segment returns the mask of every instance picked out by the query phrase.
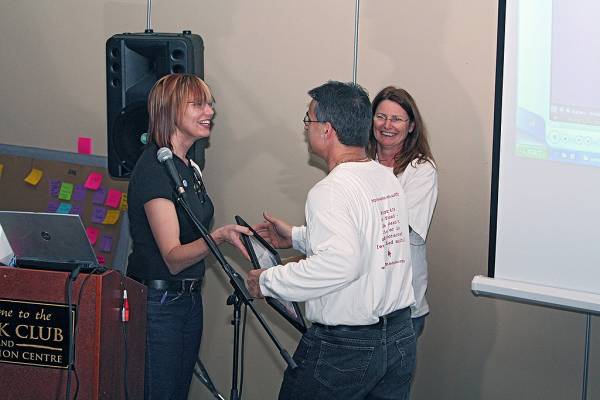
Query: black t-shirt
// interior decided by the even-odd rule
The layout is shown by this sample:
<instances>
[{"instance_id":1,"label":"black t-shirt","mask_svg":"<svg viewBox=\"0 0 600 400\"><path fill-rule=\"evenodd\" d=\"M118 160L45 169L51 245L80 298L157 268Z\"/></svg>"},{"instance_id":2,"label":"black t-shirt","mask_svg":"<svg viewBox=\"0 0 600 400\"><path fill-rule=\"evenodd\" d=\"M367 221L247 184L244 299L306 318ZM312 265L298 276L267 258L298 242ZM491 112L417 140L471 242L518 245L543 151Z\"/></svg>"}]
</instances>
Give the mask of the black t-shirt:
<instances>
[{"instance_id":1,"label":"black t-shirt","mask_svg":"<svg viewBox=\"0 0 600 400\"><path fill-rule=\"evenodd\" d=\"M133 243L133 250L129 257L127 273L138 279L157 280L202 279L205 268L203 260L187 268L178 274L172 276L163 260L152 233L143 205L154 198L164 198L170 200L175 204L180 230L180 243L186 244L194 241L201 237L193 224L182 207L178 205L173 183L167 172L166 167L158 162L156 154L158 147L153 143L147 145L136 164L130 180L128 191L128 212L130 223L130 232ZM212 202L206 193L202 194L196 191L199 186L194 176L192 167L187 165L174 154L173 158L174 164L186 188L187 200L195 215L207 229L215 211Z\"/></svg>"}]
</instances>

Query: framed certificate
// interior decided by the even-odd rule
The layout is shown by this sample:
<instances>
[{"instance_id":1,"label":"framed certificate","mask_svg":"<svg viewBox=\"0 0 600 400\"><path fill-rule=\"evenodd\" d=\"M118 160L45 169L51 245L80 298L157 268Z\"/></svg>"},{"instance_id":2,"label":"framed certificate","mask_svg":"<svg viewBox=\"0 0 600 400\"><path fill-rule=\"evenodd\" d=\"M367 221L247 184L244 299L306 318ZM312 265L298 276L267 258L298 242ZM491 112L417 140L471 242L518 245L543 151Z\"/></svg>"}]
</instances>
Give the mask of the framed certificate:
<instances>
[{"instance_id":1,"label":"framed certificate","mask_svg":"<svg viewBox=\"0 0 600 400\"><path fill-rule=\"evenodd\" d=\"M235 216L236 223L242 226L249 228L254 236L241 235L242 241L250 257L252 265L255 269L268 268L281 264L281 260L277 251L248 224L244 219L239 216ZM307 327L297 303L295 302L281 300L269 297L265 297L268 304L272 307L296 328L302 333L306 332Z\"/></svg>"}]
</instances>

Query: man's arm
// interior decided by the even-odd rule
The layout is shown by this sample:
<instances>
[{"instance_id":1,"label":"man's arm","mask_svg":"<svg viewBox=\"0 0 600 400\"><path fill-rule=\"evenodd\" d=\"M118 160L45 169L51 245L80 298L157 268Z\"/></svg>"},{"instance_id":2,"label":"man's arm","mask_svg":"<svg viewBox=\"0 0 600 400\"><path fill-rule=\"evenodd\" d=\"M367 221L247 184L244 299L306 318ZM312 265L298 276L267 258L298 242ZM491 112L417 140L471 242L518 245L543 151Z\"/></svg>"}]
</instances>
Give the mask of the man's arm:
<instances>
[{"instance_id":1,"label":"man's arm","mask_svg":"<svg viewBox=\"0 0 600 400\"><path fill-rule=\"evenodd\" d=\"M361 265L359 236L356 226L344 206L345 202L339 193L334 192L325 186L318 191L311 191L307 203L307 222L306 235L308 239L309 255L306 259L271 268L263 272L259 278L260 290L263 295L293 301L303 301L325 295L338 290L348 285L360 277L365 271L365 266Z\"/></svg>"}]
</instances>

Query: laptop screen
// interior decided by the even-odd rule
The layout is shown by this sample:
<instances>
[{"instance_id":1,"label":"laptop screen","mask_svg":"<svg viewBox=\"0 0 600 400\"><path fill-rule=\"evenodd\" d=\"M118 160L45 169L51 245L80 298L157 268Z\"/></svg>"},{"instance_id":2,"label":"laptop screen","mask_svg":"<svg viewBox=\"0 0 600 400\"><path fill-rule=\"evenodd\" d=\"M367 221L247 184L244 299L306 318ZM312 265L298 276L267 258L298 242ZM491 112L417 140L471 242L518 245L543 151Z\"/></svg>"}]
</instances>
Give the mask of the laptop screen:
<instances>
[{"instance_id":1,"label":"laptop screen","mask_svg":"<svg viewBox=\"0 0 600 400\"><path fill-rule=\"evenodd\" d=\"M29 212L0 211L0 223L16 257L17 265L23 265L26 260L45 262L68 263L90 265L97 265L98 261L90 243L79 215Z\"/></svg>"}]
</instances>

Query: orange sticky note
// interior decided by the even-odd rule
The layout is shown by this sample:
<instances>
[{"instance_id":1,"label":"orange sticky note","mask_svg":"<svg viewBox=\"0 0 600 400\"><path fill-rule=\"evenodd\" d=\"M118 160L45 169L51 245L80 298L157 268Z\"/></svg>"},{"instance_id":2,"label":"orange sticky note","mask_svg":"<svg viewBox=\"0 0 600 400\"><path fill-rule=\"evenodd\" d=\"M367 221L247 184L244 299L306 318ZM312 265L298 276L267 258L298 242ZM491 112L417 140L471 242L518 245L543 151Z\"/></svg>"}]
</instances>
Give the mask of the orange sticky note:
<instances>
[{"instance_id":1,"label":"orange sticky note","mask_svg":"<svg viewBox=\"0 0 600 400\"><path fill-rule=\"evenodd\" d=\"M112 208L119 208L119 207L121 200L121 196L122 192L119 191L111 188L108 192L104 205L105 205Z\"/></svg>"},{"instance_id":2,"label":"orange sticky note","mask_svg":"<svg viewBox=\"0 0 600 400\"><path fill-rule=\"evenodd\" d=\"M24 180L26 182L33 186L35 186L39 183L43 176L43 171L40 170L33 167L29 174Z\"/></svg>"},{"instance_id":3,"label":"orange sticky note","mask_svg":"<svg viewBox=\"0 0 600 400\"><path fill-rule=\"evenodd\" d=\"M98 228L92 227L91 226L86 228L86 232L89 240L92 245L94 245L96 242L98 238L100 232Z\"/></svg>"},{"instance_id":4,"label":"orange sticky note","mask_svg":"<svg viewBox=\"0 0 600 400\"><path fill-rule=\"evenodd\" d=\"M119 219L120 214L120 210L108 210L102 224L109 225L111 225L116 224Z\"/></svg>"},{"instance_id":5,"label":"orange sticky note","mask_svg":"<svg viewBox=\"0 0 600 400\"><path fill-rule=\"evenodd\" d=\"M92 152L92 139L87 137L79 137L78 140L78 153L83 154L91 154Z\"/></svg>"},{"instance_id":6,"label":"orange sticky note","mask_svg":"<svg viewBox=\"0 0 600 400\"><path fill-rule=\"evenodd\" d=\"M88 176L83 186L87 189L93 190L97 190L100 186L103 178L102 174L101 174L97 172L91 172Z\"/></svg>"}]
</instances>

